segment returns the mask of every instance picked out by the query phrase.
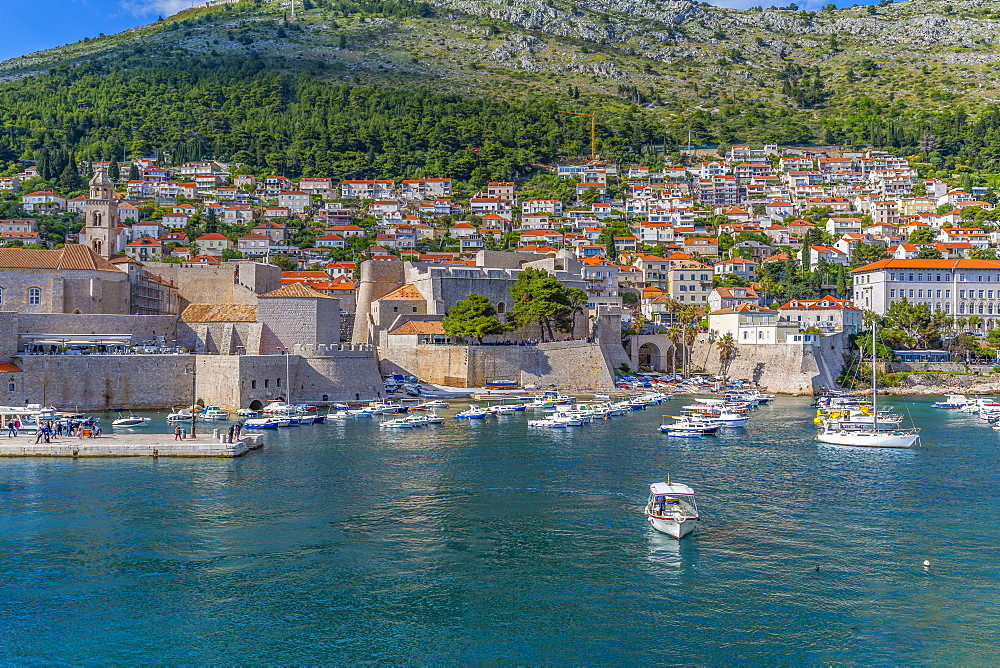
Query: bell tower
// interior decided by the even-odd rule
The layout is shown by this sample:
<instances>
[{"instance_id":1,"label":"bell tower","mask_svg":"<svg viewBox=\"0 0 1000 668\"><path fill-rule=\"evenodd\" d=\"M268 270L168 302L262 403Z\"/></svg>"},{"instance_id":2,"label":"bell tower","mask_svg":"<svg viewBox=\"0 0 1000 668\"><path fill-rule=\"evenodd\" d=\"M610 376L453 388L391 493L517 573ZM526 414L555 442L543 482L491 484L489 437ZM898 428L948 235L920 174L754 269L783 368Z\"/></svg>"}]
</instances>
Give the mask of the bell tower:
<instances>
[{"instance_id":1,"label":"bell tower","mask_svg":"<svg viewBox=\"0 0 1000 668\"><path fill-rule=\"evenodd\" d=\"M89 197L85 205L85 225L84 229L87 245L99 255L107 260L117 253L117 245L119 218L117 204L114 198L114 184L108 177L104 167L98 167L89 184Z\"/></svg>"}]
</instances>

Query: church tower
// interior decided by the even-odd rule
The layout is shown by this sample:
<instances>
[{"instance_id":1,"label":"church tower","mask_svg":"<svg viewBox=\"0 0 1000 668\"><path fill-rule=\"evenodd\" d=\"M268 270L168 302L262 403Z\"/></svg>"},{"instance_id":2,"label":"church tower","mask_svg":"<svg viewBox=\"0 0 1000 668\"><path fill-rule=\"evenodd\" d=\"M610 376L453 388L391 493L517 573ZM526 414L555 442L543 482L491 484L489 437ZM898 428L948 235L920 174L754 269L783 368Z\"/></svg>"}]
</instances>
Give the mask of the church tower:
<instances>
[{"instance_id":1,"label":"church tower","mask_svg":"<svg viewBox=\"0 0 1000 668\"><path fill-rule=\"evenodd\" d=\"M85 205L85 225L84 230L88 246L104 259L110 259L117 251L117 245L119 218L117 203L114 198L114 184L107 176L105 168L102 166L97 168L96 172L89 182L89 197Z\"/></svg>"}]
</instances>

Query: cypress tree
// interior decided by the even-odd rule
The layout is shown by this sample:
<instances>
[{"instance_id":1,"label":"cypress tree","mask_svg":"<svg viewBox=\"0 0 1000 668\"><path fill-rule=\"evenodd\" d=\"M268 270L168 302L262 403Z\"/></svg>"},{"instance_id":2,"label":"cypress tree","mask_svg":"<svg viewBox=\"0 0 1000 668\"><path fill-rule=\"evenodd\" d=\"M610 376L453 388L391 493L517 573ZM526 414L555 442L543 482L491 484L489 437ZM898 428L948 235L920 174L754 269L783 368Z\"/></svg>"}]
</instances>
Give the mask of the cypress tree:
<instances>
[{"instance_id":1,"label":"cypress tree","mask_svg":"<svg viewBox=\"0 0 1000 668\"><path fill-rule=\"evenodd\" d=\"M117 157L112 157L109 168L108 173L109 178L113 181L118 181L120 178L120 166L116 158Z\"/></svg>"}]
</instances>

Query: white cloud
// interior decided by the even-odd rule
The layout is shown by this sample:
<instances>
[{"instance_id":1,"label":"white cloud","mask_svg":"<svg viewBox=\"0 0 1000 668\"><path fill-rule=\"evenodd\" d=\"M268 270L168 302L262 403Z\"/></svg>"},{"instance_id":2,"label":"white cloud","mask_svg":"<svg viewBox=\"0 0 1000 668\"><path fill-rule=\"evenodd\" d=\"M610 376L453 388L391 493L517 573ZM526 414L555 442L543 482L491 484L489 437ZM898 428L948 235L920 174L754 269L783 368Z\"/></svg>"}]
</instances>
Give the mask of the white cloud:
<instances>
[{"instance_id":1,"label":"white cloud","mask_svg":"<svg viewBox=\"0 0 1000 668\"><path fill-rule=\"evenodd\" d=\"M194 4L199 4L202 0L198 0L194 3L190 0L122 0L121 5L126 11L136 17L146 17L156 15L168 16L189 8Z\"/></svg>"}]
</instances>

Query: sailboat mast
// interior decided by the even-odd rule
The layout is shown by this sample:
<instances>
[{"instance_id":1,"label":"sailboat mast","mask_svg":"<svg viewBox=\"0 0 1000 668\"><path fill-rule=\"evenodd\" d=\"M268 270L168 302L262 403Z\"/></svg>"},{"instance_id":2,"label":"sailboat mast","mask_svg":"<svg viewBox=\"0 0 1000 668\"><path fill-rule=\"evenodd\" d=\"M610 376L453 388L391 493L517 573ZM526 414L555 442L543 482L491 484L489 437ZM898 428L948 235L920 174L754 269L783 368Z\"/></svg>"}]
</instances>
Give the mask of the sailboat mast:
<instances>
[{"instance_id":1,"label":"sailboat mast","mask_svg":"<svg viewBox=\"0 0 1000 668\"><path fill-rule=\"evenodd\" d=\"M877 416L878 412L877 405L876 368L876 324L874 320L872 322L872 396L873 428L877 426Z\"/></svg>"}]
</instances>

